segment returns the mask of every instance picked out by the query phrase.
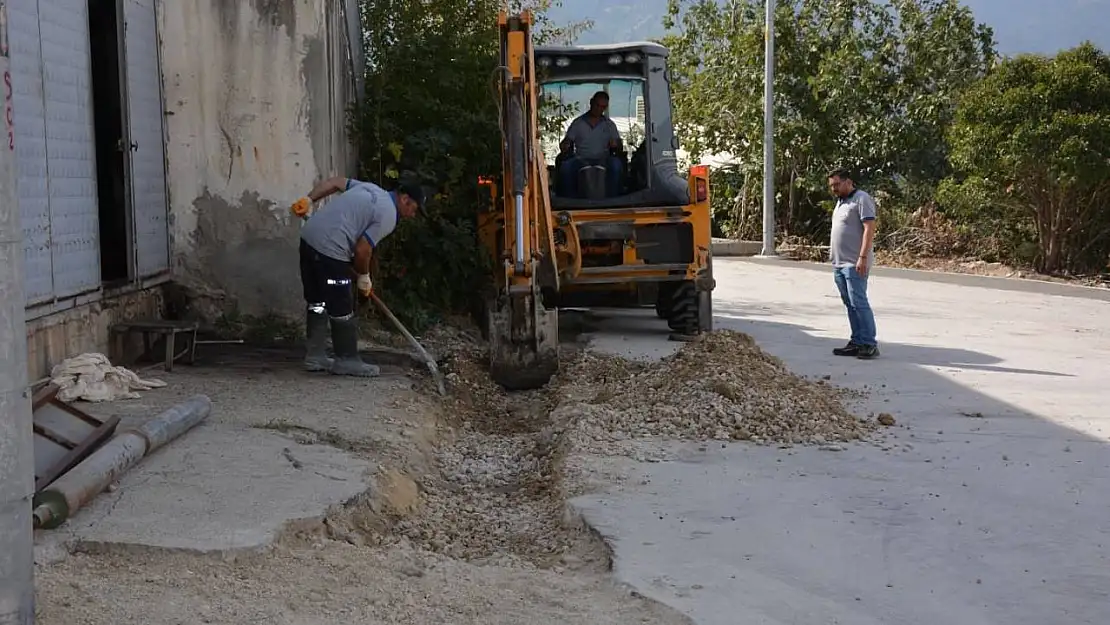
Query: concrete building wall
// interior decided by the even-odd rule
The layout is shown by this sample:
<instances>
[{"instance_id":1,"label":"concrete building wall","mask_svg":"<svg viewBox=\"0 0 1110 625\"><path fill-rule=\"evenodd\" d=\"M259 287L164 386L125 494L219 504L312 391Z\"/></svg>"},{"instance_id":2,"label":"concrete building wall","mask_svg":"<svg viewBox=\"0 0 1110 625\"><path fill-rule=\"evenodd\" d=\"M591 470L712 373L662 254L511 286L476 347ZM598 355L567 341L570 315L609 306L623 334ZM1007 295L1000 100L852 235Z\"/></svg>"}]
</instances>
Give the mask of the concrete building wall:
<instances>
[{"instance_id":1,"label":"concrete building wall","mask_svg":"<svg viewBox=\"0 0 1110 625\"><path fill-rule=\"evenodd\" d=\"M325 176L353 174L354 158L346 130L346 110L355 93L347 43L348 17L343 0L192 0L188 2L162 2L160 18L167 128L171 233L174 279L189 292L193 312L207 318L234 309L244 314L281 313L296 315L301 311L297 253L299 221L290 218L289 205Z\"/></svg>"},{"instance_id":2,"label":"concrete building wall","mask_svg":"<svg viewBox=\"0 0 1110 625\"><path fill-rule=\"evenodd\" d=\"M158 287L113 295L39 318L30 320L26 323L28 366L28 379L33 382L49 375L52 368L66 359L86 352L99 352L118 359L118 354L111 354L109 338L109 328L116 323L138 318L160 318L162 311L162 291ZM138 355L135 344L141 344L141 337L131 336L127 348L129 358Z\"/></svg>"}]
</instances>

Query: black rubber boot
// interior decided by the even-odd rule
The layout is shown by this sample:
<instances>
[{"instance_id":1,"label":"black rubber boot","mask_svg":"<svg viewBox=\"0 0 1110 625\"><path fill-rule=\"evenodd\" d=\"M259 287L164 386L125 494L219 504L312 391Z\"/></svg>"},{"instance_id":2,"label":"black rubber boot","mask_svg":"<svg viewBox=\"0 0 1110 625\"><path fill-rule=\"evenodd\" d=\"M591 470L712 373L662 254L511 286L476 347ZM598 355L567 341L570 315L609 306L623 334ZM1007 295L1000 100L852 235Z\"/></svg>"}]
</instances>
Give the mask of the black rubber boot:
<instances>
[{"instance_id":1,"label":"black rubber boot","mask_svg":"<svg viewBox=\"0 0 1110 625\"><path fill-rule=\"evenodd\" d=\"M330 318L333 345L335 358L330 370L331 374L361 377L374 377L380 374L379 367L363 362L358 352L358 319L353 317L348 319Z\"/></svg>"},{"instance_id":2,"label":"black rubber boot","mask_svg":"<svg viewBox=\"0 0 1110 625\"><path fill-rule=\"evenodd\" d=\"M328 318L326 313L318 313L306 311L306 356L304 362L304 369L311 372L325 371L330 370L334 360L327 356L326 349L328 330Z\"/></svg>"}]
</instances>

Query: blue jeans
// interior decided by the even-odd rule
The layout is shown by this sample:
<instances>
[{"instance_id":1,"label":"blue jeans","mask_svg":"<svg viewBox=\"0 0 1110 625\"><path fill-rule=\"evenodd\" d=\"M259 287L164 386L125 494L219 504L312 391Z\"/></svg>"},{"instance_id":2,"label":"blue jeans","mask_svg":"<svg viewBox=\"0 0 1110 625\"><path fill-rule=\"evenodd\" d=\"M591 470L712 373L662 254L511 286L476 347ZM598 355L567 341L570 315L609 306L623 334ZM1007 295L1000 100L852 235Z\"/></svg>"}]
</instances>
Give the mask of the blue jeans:
<instances>
[{"instance_id":1,"label":"blue jeans","mask_svg":"<svg viewBox=\"0 0 1110 625\"><path fill-rule=\"evenodd\" d=\"M854 266L834 268L834 274L835 280L843 302L847 310L851 331L851 342L858 345L877 345L875 319L867 295L867 275L861 276Z\"/></svg>"},{"instance_id":2,"label":"blue jeans","mask_svg":"<svg viewBox=\"0 0 1110 625\"><path fill-rule=\"evenodd\" d=\"M594 161L580 158L576 156L568 159L562 163L558 174L560 178L560 190L571 197L579 197L579 191L577 187L577 176L579 171L583 166L597 162L606 166L606 197L614 197L619 195L622 162L619 158L610 155L604 159Z\"/></svg>"}]
</instances>

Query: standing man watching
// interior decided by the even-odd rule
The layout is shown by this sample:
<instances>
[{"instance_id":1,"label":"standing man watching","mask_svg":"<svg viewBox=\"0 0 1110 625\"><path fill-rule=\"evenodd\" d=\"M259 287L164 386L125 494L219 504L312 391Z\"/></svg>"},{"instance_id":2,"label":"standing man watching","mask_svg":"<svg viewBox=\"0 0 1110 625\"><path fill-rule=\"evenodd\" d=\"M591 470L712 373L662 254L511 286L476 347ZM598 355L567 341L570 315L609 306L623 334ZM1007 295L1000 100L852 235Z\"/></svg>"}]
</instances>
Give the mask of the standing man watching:
<instances>
[{"instance_id":1,"label":"standing man watching","mask_svg":"<svg viewBox=\"0 0 1110 625\"><path fill-rule=\"evenodd\" d=\"M840 168L828 175L829 190L838 200L833 214L830 247L830 260L834 268L835 281L847 312L852 335L846 346L834 349L833 354L840 356L852 356L862 359L873 359L879 356L874 315L868 299L867 290L869 272L874 263L873 243L876 230L876 206L872 197L863 190L857 189L848 171Z\"/></svg>"},{"instance_id":2,"label":"standing man watching","mask_svg":"<svg viewBox=\"0 0 1110 625\"><path fill-rule=\"evenodd\" d=\"M339 375L370 377L380 374L379 367L362 362L358 349L358 327L351 285L354 278L361 294L367 298L371 293L370 264L372 253L385 237L392 233L400 218L412 218L423 205L425 198L422 188L415 183L402 183L395 191L387 191L377 185L343 177L336 177L322 181L292 206L292 213L307 220L300 234L300 271L306 308L307 350L304 367L309 371L327 371ZM309 219L306 217L312 204L336 193L341 194ZM326 338L330 321L335 360L326 355Z\"/></svg>"}]
</instances>

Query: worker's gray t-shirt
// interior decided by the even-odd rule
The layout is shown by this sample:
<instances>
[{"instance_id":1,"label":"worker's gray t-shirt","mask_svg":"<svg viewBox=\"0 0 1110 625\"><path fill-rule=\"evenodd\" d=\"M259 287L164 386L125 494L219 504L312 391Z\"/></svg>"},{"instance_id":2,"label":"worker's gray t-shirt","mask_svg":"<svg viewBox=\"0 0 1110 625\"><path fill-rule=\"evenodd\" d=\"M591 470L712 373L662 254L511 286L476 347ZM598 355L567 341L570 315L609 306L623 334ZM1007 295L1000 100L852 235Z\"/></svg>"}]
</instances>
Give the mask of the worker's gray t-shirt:
<instances>
[{"instance_id":1,"label":"worker's gray t-shirt","mask_svg":"<svg viewBox=\"0 0 1110 625\"><path fill-rule=\"evenodd\" d=\"M830 261L836 267L855 266L860 256L863 242L864 222L876 219L876 206L872 197L864 191L856 189L848 197L838 199L832 218L832 229L830 241ZM874 266L874 247L868 251L868 265Z\"/></svg>"},{"instance_id":2,"label":"worker's gray t-shirt","mask_svg":"<svg viewBox=\"0 0 1110 625\"><path fill-rule=\"evenodd\" d=\"M586 113L575 119L568 128L565 138L575 142L576 156L589 160L600 160L606 158L609 154L610 141L620 143L621 137L616 125L608 116L602 116L596 126L591 126L588 120L589 113Z\"/></svg>"},{"instance_id":3,"label":"worker's gray t-shirt","mask_svg":"<svg viewBox=\"0 0 1110 625\"><path fill-rule=\"evenodd\" d=\"M341 261L351 261L358 238L364 235L373 248L395 229L398 218L398 211L390 193L375 184L348 178L346 190L332 198L325 207L311 215L301 230L301 238L320 254Z\"/></svg>"}]
</instances>

